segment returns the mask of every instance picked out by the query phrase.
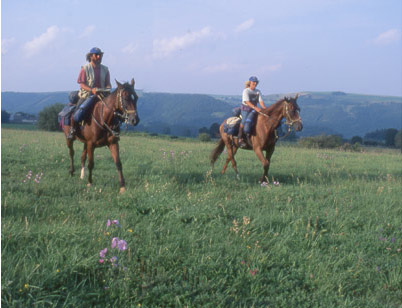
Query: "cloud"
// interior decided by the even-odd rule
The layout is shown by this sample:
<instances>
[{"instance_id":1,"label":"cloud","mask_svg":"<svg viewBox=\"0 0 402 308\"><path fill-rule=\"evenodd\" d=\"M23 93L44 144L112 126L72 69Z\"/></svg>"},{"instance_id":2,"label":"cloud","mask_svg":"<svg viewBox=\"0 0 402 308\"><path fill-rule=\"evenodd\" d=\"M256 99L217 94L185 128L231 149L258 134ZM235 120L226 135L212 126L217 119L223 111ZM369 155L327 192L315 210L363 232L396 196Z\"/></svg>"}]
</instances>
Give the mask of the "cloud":
<instances>
[{"instance_id":1,"label":"cloud","mask_svg":"<svg viewBox=\"0 0 402 308\"><path fill-rule=\"evenodd\" d=\"M239 24L235 29L235 31L236 33L244 31L250 29L254 24L255 20L252 18L248 20L243 22L244 23Z\"/></svg>"},{"instance_id":2,"label":"cloud","mask_svg":"<svg viewBox=\"0 0 402 308\"><path fill-rule=\"evenodd\" d=\"M122 48L122 52L128 54L134 54L137 49L138 49L138 45L133 43L131 43L126 46Z\"/></svg>"},{"instance_id":3,"label":"cloud","mask_svg":"<svg viewBox=\"0 0 402 308\"><path fill-rule=\"evenodd\" d=\"M10 46L12 46L14 44L15 40L15 38L6 38L1 40L1 54L6 54L9 50Z\"/></svg>"},{"instance_id":4,"label":"cloud","mask_svg":"<svg viewBox=\"0 0 402 308\"><path fill-rule=\"evenodd\" d=\"M90 36L94 31L96 27L94 25L91 25L87 26L83 32L79 37L80 38L85 38Z\"/></svg>"},{"instance_id":5,"label":"cloud","mask_svg":"<svg viewBox=\"0 0 402 308\"><path fill-rule=\"evenodd\" d=\"M384 32L380 34L375 38L371 41L375 44L382 45L384 45L388 44L401 40L401 31L397 29L391 29L389 30Z\"/></svg>"},{"instance_id":6,"label":"cloud","mask_svg":"<svg viewBox=\"0 0 402 308\"><path fill-rule=\"evenodd\" d=\"M269 65L261 67L261 69L260 69L262 73L269 72L274 72L280 70L282 68L282 64L278 63L280 64L277 64Z\"/></svg>"},{"instance_id":7,"label":"cloud","mask_svg":"<svg viewBox=\"0 0 402 308\"><path fill-rule=\"evenodd\" d=\"M204 72L211 73L229 72L237 70L242 68L242 66L240 65L223 63L222 64L214 65L205 67L203 70Z\"/></svg>"},{"instance_id":8,"label":"cloud","mask_svg":"<svg viewBox=\"0 0 402 308\"><path fill-rule=\"evenodd\" d=\"M203 39L208 37L211 35L211 31L210 27L205 27L197 32L190 32L183 35L170 38L162 39L155 39L153 42L153 53L154 57L159 58L163 58L173 53L178 50L183 49L196 43Z\"/></svg>"},{"instance_id":9,"label":"cloud","mask_svg":"<svg viewBox=\"0 0 402 308\"><path fill-rule=\"evenodd\" d=\"M25 52L26 52L28 57L29 57L37 53L48 46L56 39L58 34L61 30L56 26L50 26L46 31L46 32L26 43L25 42L24 48Z\"/></svg>"}]
</instances>

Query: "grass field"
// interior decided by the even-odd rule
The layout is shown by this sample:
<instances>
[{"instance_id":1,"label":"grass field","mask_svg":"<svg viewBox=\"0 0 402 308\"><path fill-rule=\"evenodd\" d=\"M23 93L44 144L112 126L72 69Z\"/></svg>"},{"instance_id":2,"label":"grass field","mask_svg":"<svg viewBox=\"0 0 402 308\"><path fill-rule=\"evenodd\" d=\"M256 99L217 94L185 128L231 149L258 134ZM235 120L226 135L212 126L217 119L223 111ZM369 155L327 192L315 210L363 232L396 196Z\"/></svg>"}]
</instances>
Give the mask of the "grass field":
<instances>
[{"instance_id":1,"label":"grass field","mask_svg":"<svg viewBox=\"0 0 402 308\"><path fill-rule=\"evenodd\" d=\"M79 172L71 179L68 174L68 154L62 133L2 129L1 188L2 307L402 307L402 155L397 152L348 153L329 150L311 150L290 146L278 146L274 154L269 176L272 184L263 187L256 182L263 172L254 152L240 151L237 157L240 180L236 180L233 170L229 169L225 176L220 175L224 158L218 160L214 170L210 172L208 156L215 144L177 139L173 140L135 135L122 136L120 146L127 193L120 195L115 167L107 148L97 149L95 153L94 186L88 187L79 178ZM75 145L77 170L82 146L78 141ZM272 179L280 183L274 186Z\"/></svg>"}]
</instances>

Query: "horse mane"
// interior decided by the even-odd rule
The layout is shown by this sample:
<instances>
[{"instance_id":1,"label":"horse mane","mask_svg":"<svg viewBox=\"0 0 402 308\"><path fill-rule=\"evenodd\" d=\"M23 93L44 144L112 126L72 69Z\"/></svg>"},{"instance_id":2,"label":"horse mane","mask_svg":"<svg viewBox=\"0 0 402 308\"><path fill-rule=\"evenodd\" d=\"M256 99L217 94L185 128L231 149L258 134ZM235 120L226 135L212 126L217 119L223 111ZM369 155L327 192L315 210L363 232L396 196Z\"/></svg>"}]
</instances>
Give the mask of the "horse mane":
<instances>
[{"instance_id":1,"label":"horse mane","mask_svg":"<svg viewBox=\"0 0 402 308\"><path fill-rule=\"evenodd\" d=\"M265 108L261 110L261 113L265 114L269 116L271 116L274 112L285 100L285 98L281 98L283 99L280 99L273 104L268 107Z\"/></svg>"}]
</instances>

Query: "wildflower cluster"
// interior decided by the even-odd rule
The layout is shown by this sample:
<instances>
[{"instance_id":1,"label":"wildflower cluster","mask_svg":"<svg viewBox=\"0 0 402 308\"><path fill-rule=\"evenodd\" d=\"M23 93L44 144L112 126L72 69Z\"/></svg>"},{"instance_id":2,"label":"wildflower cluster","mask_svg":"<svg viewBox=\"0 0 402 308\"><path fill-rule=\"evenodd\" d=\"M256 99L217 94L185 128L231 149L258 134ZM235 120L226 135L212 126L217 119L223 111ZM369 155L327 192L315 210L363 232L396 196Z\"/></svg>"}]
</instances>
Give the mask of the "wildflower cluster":
<instances>
[{"instance_id":1,"label":"wildflower cluster","mask_svg":"<svg viewBox=\"0 0 402 308\"><path fill-rule=\"evenodd\" d=\"M41 172L35 175L34 179L33 177L33 173L32 170L29 170L27 174L23 180L22 181L23 183L27 183L25 182L32 180L32 177L35 183L39 184L41 179L43 175L43 172Z\"/></svg>"},{"instance_id":2,"label":"wildflower cluster","mask_svg":"<svg viewBox=\"0 0 402 308\"><path fill-rule=\"evenodd\" d=\"M184 157L190 156L188 155L192 154L192 151L183 151L176 153L172 150L168 151L161 149L163 159L173 159L177 156Z\"/></svg>"},{"instance_id":3,"label":"wildflower cluster","mask_svg":"<svg viewBox=\"0 0 402 308\"><path fill-rule=\"evenodd\" d=\"M261 183L261 187L268 187L269 185L269 183L265 181L264 181L262 182ZM273 184L275 186L280 186L280 182L279 181L275 181L274 179Z\"/></svg>"},{"instance_id":4,"label":"wildflower cluster","mask_svg":"<svg viewBox=\"0 0 402 308\"><path fill-rule=\"evenodd\" d=\"M387 236L383 234L384 230L382 228L378 231L380 231L380 236L379 234L378 239L379 241L384 243L386 247L385 246L385 250L392 252L393 251L399 253L401 253L401 247L399 243L398 245L398 241L394 234Z\"/></svg>"},{"instance_id":5,"label":"wildflower cluster","mask_svg":"<svg viewBox=\"0 0 402 308\"><path fill-rule=\"evenodd\" d=\"M320 159L328 160L332 160L333 158L333 156L323 153L317 153L316 157Z\"/></svg>"},{"instance_id":6,"label":"wildflower cluster","mask_svg":"<svg viewBox=\"0 0 402 308\"><path fill-rule=\"evenodd\" d=\"M250 234L250 231L247 231L247 225L251 224L250 223L250 218L243 216L243 220L242 223L239 223L235 218L232 223L233 225L230 229L231 232L233 232L243 238L245 238L245 236Z\"/></svg>"},{"instance_id":7,"label":"wildflower cluster","mask_svg":"<svg viewBox=\"0 0 402 308\"><path fill-rule=\"evenodd\" d=\"M246 261L242 260L241 263L243 265L248 267L246 268L250 271L248 271L251 276L254 276L259 272L258 269L254 268L251 268L249 264L246 263Z\"/></svg>"},{"instance_id":8,"label":"wildflower cluster","mask_svg":"<svg viewBox=\"0 0 402 308\"><path fill-rule=\"evenodd\" d=\"M107 255L109 251L112 255L116 250L118 252L127 250L128 246L126 241L117 237L113 237L110 244L110 251L106 246L104 249L100 250L99 255L100 258L98 262L102 264L109 262L111 263L112 267L117 267L118 265L118 257L114 255L110 257L107 256ZM118 220L112 220L108 219L106 223L106 227L108 228L111 226L115 226L121 228L121 226ZM110 235L109 231L105 234Z\"/></svg>"}]
</instances>

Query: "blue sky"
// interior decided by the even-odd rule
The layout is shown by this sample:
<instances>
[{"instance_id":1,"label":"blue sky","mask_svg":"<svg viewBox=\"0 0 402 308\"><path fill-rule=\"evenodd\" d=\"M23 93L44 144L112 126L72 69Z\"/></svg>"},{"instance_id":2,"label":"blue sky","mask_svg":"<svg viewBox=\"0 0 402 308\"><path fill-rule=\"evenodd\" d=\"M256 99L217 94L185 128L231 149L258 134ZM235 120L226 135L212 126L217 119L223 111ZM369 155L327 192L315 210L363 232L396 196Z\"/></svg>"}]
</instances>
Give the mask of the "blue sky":
<instances>
[{"instance_id":1,"label":"blue sky","mask_svg":"<svg viewBox=\"0 0 402 308\"><path fill-rule=\"evenodd\" d=\"M73 90L79 88L76 82L81 65L85 64L85 54L95 45L105 52L103 62L110 70L112 80L128 81L134 76L137 88L153 92L224 94L241 95L244 81L254 74L261 80L259 87L263 94L288 93L307 91L342 91L354 93L402 96L402 43L401 38L402 0L311 0L251 1L187 0L155 1L117 0L113 1L69 0L3 0L1 6L1 83L2 91L40 92Z\"/></svg>"}]
</instances>

